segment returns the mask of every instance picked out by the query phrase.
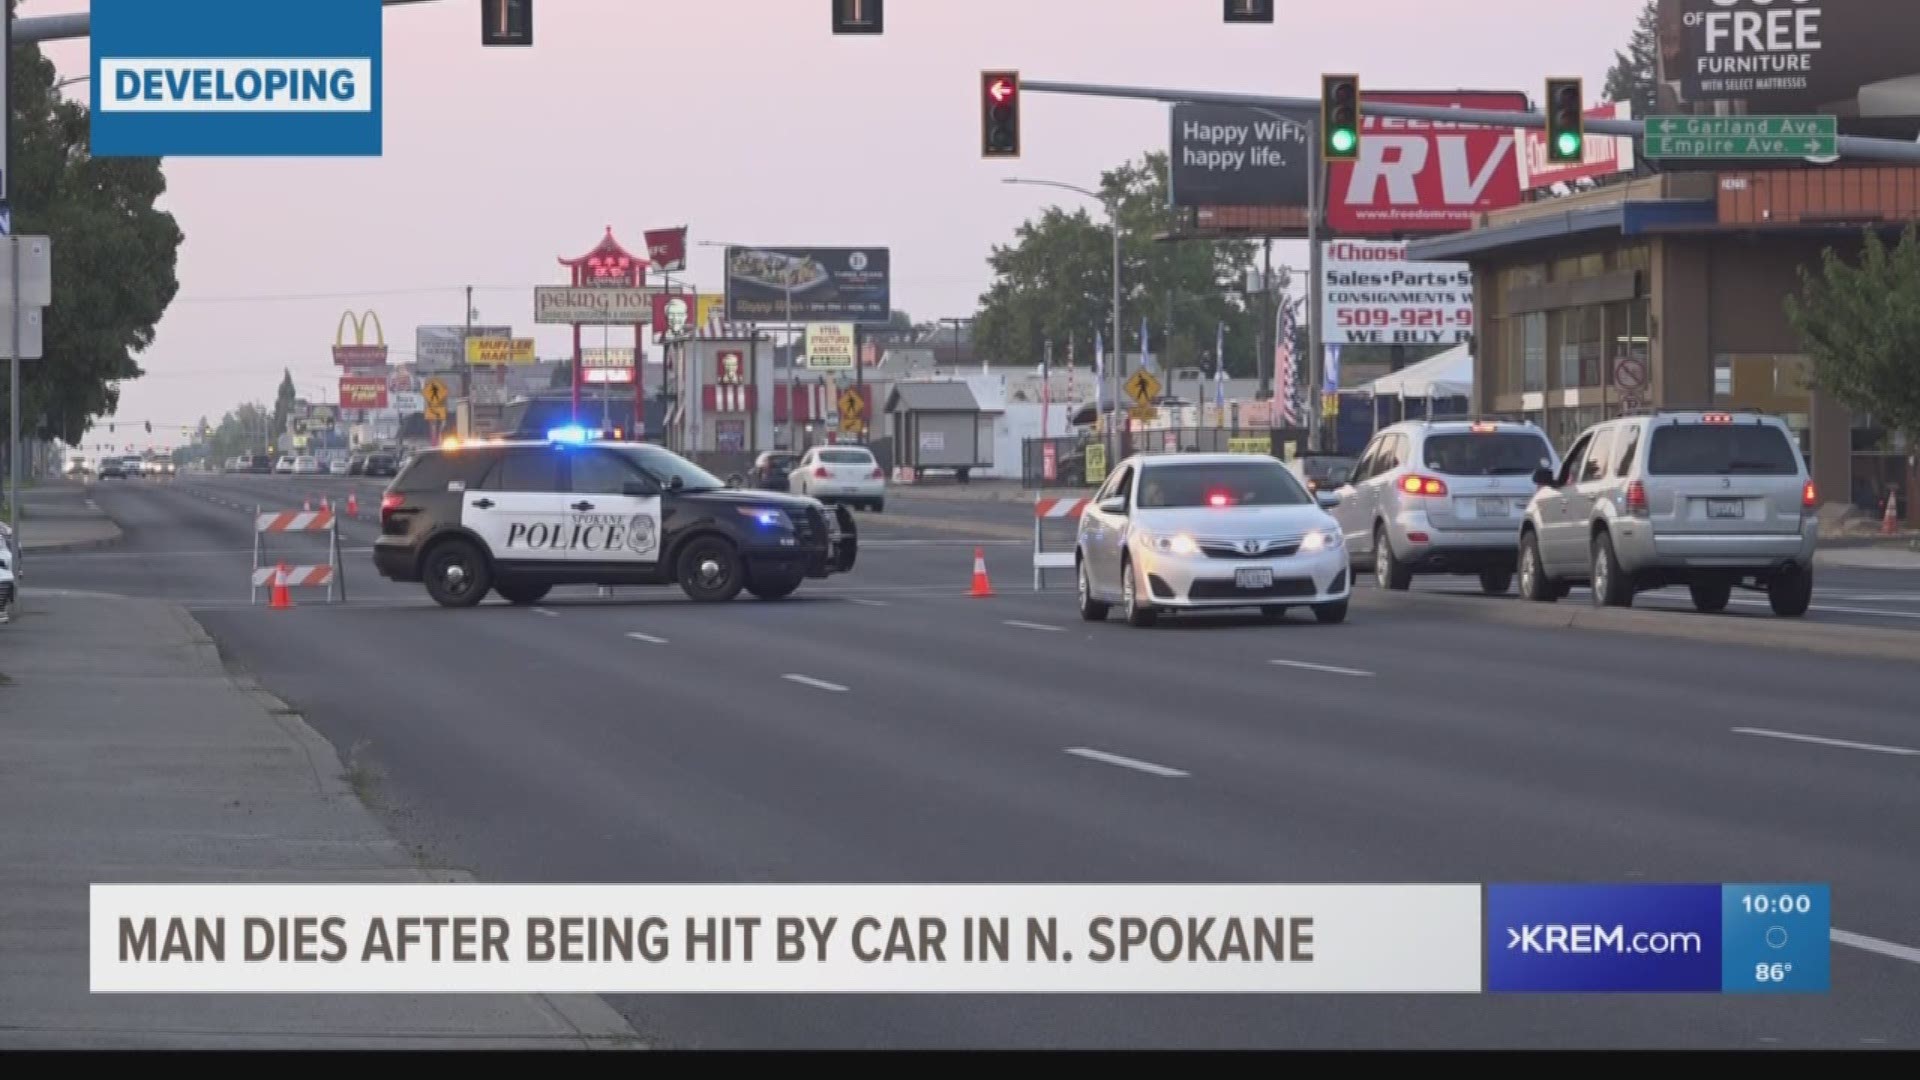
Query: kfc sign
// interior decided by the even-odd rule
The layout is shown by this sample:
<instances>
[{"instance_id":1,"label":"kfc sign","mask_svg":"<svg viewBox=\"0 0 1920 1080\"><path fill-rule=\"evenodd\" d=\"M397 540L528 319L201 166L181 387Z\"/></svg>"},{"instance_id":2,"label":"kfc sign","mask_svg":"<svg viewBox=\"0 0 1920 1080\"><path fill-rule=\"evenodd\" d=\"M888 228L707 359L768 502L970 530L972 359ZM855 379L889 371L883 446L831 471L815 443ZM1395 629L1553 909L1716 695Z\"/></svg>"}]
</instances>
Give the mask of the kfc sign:
<instances>
[{"instance_id":1,"label":"kfc sign","mask_svg":"<svg viewBox=\"0 0 1920 1080\"><path fill-rule=\"evenodd\" d=\"M1444 233L1469 229L1476 214L1517 205L1522 200L1513 129L1363 114L1358 160L1329 162L1328 221L1334 232L1347 235ZM1366 94L1366 100L1385 103L1520 112L1528 109L1526 95L1516 92L1383 92Z\"/></svg>"}]
</instances>

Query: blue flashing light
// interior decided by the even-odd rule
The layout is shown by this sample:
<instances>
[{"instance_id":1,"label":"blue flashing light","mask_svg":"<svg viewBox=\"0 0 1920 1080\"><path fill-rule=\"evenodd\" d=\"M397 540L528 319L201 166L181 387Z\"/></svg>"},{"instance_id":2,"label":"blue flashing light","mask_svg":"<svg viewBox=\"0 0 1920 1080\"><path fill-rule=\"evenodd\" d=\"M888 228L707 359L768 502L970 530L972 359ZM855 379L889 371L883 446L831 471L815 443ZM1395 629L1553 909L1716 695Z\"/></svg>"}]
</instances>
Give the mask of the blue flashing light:
<instances>
[{"instance_id":1,"label":"blue flashing light","mask_svg":"<svg viewBox=\"0 0 1920 1080\"><path fill-rule=\"evenodd\" d=\"M738 507L738 513L751 518L762 527L773 528L785 528L790 527L789 520L783 510L774 509L743 507Z\"/></svg>"},{"instance_id":2,"label":"blue flashing light","mask_svg":"<svg viewBox=\"0 0 1920 1080\"><path fill-rule=\"evenodd\" d=\"M588 441L589 437L588 431L579 425L568 425L549 430L547 436L549 441L557 443L582 444Z\"/></svg>"}]
</instances>

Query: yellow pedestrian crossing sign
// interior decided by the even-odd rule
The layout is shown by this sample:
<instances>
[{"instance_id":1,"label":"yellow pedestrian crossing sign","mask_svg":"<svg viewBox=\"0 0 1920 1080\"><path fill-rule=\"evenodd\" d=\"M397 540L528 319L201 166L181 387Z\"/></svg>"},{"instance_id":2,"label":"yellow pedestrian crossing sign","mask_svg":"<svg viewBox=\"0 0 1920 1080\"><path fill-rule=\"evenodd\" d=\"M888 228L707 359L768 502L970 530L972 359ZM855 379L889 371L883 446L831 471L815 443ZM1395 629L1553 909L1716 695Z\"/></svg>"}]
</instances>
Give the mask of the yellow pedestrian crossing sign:
<instances>
[{"instance_id":1,"label":"yellow pedestrian crossing sign","mask_svg":"<svg viewBox=\"0 0 1920 1080\"><path fill-rule=\"evenodd\" d=\"M864 409L865 405L863 398L856 389L848 388L840 393L838 398L839 426L842 433L855 434L865 429Z\"/></svg>"},{"instance_id":2,"label":"yellow pedestrian crossing sign","mask_svg":"<svg viewBox=\"0 0 1920 1080\"><path fill-rule=\"evenodd\" d=\"M1141 406L1150 405L1160 394L1161 384L1157 377L1145 370L1137 372L1126 380L1125 388L1135 403Z\"/></svg>"},{"instance_id":3,"label":"yellow pedestrian crossing sign","mask_svg":"<svg viewBox=\"0 0 1920 1080\"><path fill-rule=\"evenodd\" d=\"M426 407L423 416L430 421L443 421L446 417L446 405L448 397L448 387L439 377L428 379L423 388L423 396Z\"/></svg>"}]
</instances>

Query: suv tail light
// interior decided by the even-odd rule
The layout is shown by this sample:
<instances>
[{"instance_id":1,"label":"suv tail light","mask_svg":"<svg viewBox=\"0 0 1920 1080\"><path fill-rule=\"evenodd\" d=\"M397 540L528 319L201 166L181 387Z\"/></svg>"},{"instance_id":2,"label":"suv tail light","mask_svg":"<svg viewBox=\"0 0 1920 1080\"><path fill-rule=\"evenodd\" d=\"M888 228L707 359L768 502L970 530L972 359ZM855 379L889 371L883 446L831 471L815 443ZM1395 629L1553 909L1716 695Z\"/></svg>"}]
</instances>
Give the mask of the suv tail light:
<instances>
[{"instance_id":1,"label":"suv tail light","mask_svg":"<svg viewBox=\"0 0 1920 1080\"><path fill-rule=\"evenodd\" d=\"M869 477L874 480L885 480L886 474L884 470L880 467L876 465Z\"/></svg>"},{"instance_id":2,"label":"suv tail light","mask_svg":"<svg viewBox=\"0 0 1920 1080\"><path fill-rule=\"evenodd\" d=\"M1429 497L1445 496L1448 490L1446 484L1438 478L1410 474L1402 478L1400 485L1402 492L1411 495Z\"/></svg>"},{"instance_id":3,"label":"suv tail light","mask_svg":"<svg viewBox=\"0 0 1920 1080\"><path fill-rule=\"evenodd\" d=\"M400 494L391 492L383 494L380 507L380 517L383 530L391 513L401 508L404 502L404 497Z\"/></svg>"},{"instance_id":4,"label":"suv tail light","mask_svg":"<svg viewBox=\"0 0 1920 1080\"><path fill-rule=\"evenodd\" d=\"M815 478L825 479L830 477L830 471L825 465L817 466L813 472Z\"/></svg>"},{"instance_id":5,"label":"suv tail light","mask_svg":"<svg viewBox=\"0 0 1920 1080\"><path fill-rule=\"evenodd\" d=\"M1628 483L1625 495L1625 504L1630 513L1638 517L1645 517L1649 515L1650 508L1644 484L1637 479Z\"/></svg>"},{"instance_id":6,"label":"suv tail light","mask_svg":"<svg viewBox=\"0 0 1920 1080\"><path fill-rule=\"evenodd\" d=\"M1819 504L1816 484L1810 480L1803 486L1802 497L1802 508L1807 509L1817 508Z\"/></svg>"}]
</instances>

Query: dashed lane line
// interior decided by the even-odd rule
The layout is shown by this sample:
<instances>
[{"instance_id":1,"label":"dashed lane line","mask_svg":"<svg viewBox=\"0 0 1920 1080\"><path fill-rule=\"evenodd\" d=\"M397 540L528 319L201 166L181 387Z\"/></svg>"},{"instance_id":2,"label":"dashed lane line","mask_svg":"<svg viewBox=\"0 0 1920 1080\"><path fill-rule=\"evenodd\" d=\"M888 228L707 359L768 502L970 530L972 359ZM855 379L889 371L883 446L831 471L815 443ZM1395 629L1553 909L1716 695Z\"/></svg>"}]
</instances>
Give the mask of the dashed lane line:
<instances>
[{"instance_id":1,"label":"dashed lane line","mask_svg":"<svg viewBox=\"0 0 1920 1080\"><path fill-rule=\"evenodd\" d=\"M1164 778L1184 778L1190 776L1187 772L1167 766L1094 749L1081 747L1066 748L1065 753L1093 761L1146 773Z\"/></svg>"},{"instance_id":2,"label":"dashed lane line","mask_svg":"<svg viewBox=\"0 0 1920 1080\"><path fill-rule=\"evenodd\" d=\"M1830 747L1901 756L1920 756L1920 749L1869 743L1766 729L1737 727L1730 729L1733 733Z\"/></svg>"},{"instance_id":3,"label":"dashed lane line","mask_svg":"<svg viewBox=\"0 0 1920 1080\"><path fill-rule=\"evenodd\" d=\"M840 693L848 693L848 688L842 685L800 674L789 673L781 676L785 680L829 692Z\"/></svg>"}]
</instances>

